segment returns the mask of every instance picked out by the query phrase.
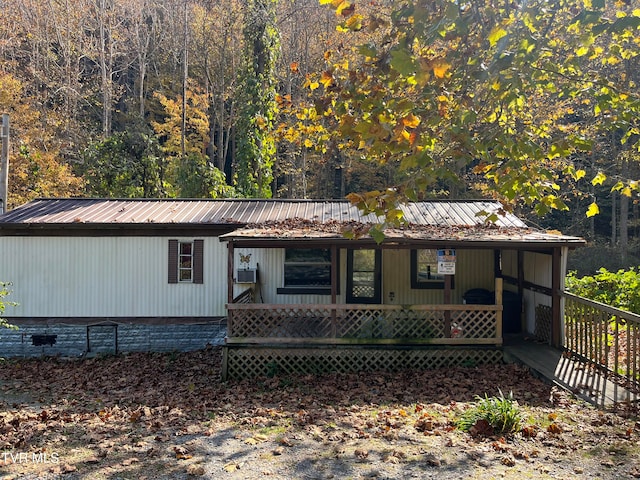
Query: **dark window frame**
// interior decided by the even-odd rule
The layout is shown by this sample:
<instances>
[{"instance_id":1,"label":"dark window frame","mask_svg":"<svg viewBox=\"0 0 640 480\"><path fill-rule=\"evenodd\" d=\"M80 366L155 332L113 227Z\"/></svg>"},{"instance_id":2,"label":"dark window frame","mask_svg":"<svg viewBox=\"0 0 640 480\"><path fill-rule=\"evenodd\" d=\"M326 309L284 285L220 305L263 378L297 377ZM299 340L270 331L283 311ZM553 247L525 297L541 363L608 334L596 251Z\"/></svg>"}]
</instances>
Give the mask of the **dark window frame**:
<instances>
[{"instance_id":1,"label":"dark window frame","mask_svg":"<svg viewBox=\"0 0 640 480\"><path fill-rule=\"evenodd\" d=\"M419 250L430 250L435 252L439 249L411 249L410 254L410 273L411 289L445 289L445 279L437 279L422 281L418 281L418 254ZM451 288L454 288L454 283L455 275L451 275Z\"/></svg>"},{"instance_id":2,"label":"dark window frame","mask_svg":"<svg viewBox=\"0 0 640 480\"><path fill-rule=\"evenodd\" d=\"M327 295L331 295L331 270L333 263L331 259L332 248L294 247L293 247L291 248L285 248L285 259L283 265L283 279L282 277L283 286L276 289L276 294L304 294ZM329 257L329 285L323 286L306 286L302 285L298 286L292 285L285 285L285 271L287 262L286 258L288 250L327 250ZM336 276L337 280L336 291L339 295L340 280L339 282L339 250L336 250L336 263L337 274ZM303 262L295 262L298 263L305 263Z\"/></svg>"}]
</instances>

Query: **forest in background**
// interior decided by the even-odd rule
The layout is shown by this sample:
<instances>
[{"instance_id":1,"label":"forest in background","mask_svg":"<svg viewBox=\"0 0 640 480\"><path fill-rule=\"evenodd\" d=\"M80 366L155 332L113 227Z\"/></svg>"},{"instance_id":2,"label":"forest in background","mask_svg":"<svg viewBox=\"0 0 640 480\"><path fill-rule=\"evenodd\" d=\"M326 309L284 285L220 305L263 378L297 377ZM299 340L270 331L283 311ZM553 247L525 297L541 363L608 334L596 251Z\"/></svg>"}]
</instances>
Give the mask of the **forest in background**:
<instances>
[{"instance_id":1,"label":"forest in background","mask_svg":"<svg viewBox=\"0 0 640 480\"><path fill-rule=\"evenodd\" d=\"M592 241L600 256L587 249L578 263L591 272L604 265L616 270L639 262L640 213L638 203L640 120L640 8L631 1L575 0L490 1L320 0L5 0L0 3L0 111L11 115L9 208L42 196L173 197L350 198L363 208L384 213L393 222L395 201L426 198L496 198L540 226L582 236Z\"/></svg>"}]
</instances>

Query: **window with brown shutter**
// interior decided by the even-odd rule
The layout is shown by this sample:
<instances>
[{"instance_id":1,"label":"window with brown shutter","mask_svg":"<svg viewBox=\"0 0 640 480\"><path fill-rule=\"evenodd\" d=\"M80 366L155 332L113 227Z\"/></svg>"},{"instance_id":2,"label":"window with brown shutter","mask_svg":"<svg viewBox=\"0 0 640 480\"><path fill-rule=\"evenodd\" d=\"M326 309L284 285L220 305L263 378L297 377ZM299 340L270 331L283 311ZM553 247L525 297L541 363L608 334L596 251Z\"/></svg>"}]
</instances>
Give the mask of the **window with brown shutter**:
<instances>
[{"instance_id":1,"label":"window with brown shutter","mask_svg":"<svg viewBox=\"0 0 640 480\"><path fill-rule=\"evenodd\" d=\"M169 240L168 261L168 283L172 284L177 283L189 283L202 284L204 275L203 268L203 252L204 242L201 238L193 241L181 241L173 239Z\"/></svg>"},{"instance_id":2,"label":"window with brown shutter","mask_svg":"<svg viewBox=\"0 0 640 480\"><path fill-rule=\"evenodd\" d=\"M193 241L193 275L192 282L198 284L203 284L203 278L204 274L203 269L203 250L204 242L201 238Z\"/></svg>"},{"instance_id":3,"label":"window with brown shutter","mask_svg":"<svg viewBox=\"0 0 640 480\"><path fill-rule=\"evenodd\" d=\"M178 283L178 240L171 239L168 243L168 283L173 284Z\"/></svg>"}]
</instances>

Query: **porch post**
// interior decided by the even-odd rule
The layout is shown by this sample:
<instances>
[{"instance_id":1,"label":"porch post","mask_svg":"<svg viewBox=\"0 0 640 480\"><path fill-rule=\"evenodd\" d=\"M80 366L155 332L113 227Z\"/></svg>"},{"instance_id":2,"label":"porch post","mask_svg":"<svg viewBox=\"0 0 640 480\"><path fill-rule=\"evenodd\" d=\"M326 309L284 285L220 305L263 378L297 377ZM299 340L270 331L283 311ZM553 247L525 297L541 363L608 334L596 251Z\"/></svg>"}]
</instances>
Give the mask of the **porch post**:
<instances>
[{"instance_id":1,"label":"porch post","mask_svg":"<svg viewBox=\"0 0 640 480\"><path fill-rule=\"evenodd\" d=\"M234 258L234 243L232 239L228 243L228 272L227 277L228 291L227 300L230 305L233 301L233 280Z\"/></svg>"},{"instance_id":2,"label":"porch post","mask_svg":"<svg viewBox=\"0 0 640 480\"><path fill-rule=\"evenodd\" d=\"M338 271L338 252L337 245L333 244L331 246L331 317L331 337L336 339L337 333L337 313L336 309L337 297Z\"/></svg>"},{"instance_id":3,"label":"porch post","mask_svg":"<svg viewBox=\"0 0 640 480\"><path fill-rule=\"evenodd\" d=\"M552 345L558 348L562 347L561 330L561 300L560 283L561 267L561 261L560 248L554 248L552 255L552 286L551 290L552 302L552 315L551 338Z\"/></svg>"},{"instance_id":4,"label":"porch post","mask_svg":"<svg viewBox=\"0 0 640 480\"><path fill-rule=\"evenodd\" d=\"M495 305L503 305L503 279L500 277L495 277ZM496 311L496 338L502 338L503 310L498 310L500 311Z\"/></svg>"},{"instance_id":5,"label":"porch post","mask_svg":"<svg viewBox=\"0 0 640 480\"><path fill-rule=\"evenodd\" d=\"M444 288L443 301L445 305L451 304L451 282L452 276L448 274L444 274ZM444 333L447 338L451 337L451 311L447 309L444 313Z\"/></svg>"},{"instance_id":6,"label":"porch post","mask_svg":"<svg viewBox=\"0 0 640 480\"><path fill-rule=\"evenodd\" d=\"M521 250L517 250L517 274L518 286L518 298L521 300L520 319L521 332L527 332L526 323L526 317L524 313L524 252Z\"/></svg>"}]
</instances>

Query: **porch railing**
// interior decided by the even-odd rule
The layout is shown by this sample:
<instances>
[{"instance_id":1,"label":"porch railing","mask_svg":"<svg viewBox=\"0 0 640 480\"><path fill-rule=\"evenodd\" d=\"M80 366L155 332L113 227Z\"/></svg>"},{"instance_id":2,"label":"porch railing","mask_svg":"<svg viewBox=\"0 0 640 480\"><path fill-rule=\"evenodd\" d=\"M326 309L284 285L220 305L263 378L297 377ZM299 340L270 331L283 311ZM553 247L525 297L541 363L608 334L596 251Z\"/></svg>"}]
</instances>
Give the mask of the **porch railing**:
<instances>
[{"instance_id":1,"label":"porch railing","mask_svg":"<svg viewBox=\"0 0 640 480\"><path fill-rule=\"evenodd\" d=\"M564 346L568 352L579 359L592 365L616 383L625 387L636 400L640 392L640 315L625 311L597 302L565 292L563 294L565 301L565 323Z\"/></svg>"},{"instance_id":2,"label":"porch railing","mask_svg":"<svg viewBox=\"0 0 640 480\"><path fill-rule=\"evenodd\" d=\"M466 345L473 344L502 345L502 305L414 305L320 304L292 305L288 304L234 304L228 304L227 344L370 344L410 345L415 344Z\"/></svg>"}]
</instances>

